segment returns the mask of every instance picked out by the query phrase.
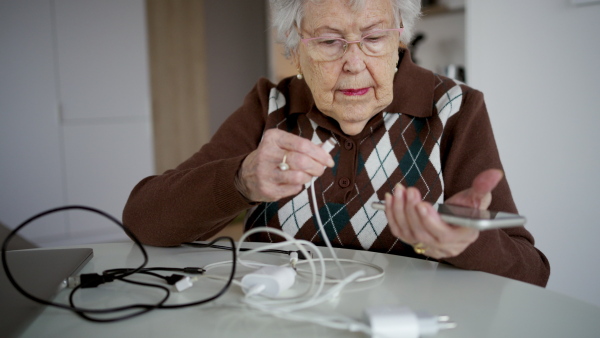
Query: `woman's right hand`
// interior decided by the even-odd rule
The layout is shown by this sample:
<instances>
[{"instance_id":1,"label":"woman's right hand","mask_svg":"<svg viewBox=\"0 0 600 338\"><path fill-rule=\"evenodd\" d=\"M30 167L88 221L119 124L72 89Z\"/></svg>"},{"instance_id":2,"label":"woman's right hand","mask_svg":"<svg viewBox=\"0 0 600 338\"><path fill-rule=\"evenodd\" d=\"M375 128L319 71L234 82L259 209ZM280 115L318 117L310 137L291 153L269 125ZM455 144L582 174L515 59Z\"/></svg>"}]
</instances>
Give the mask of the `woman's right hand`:
<instances>
[{"instance_id":1,"label":"woman's right hand","mask_svg":"<svg viewBox=\"0 0 600 338\"><path fill-rule=\"evenodd\" d=\"M249 154L243 162L238 174L238 190L249 200L255 202L270 202L299 193L305 184L309 182L313 177L317 177L323 174L325 167L334 167L334 161L330 154L320 147L309 140L278 129L269 129L264 133L263 138L257 149ZM289 170L283 171L278 166L283 160L285 155Z\"/></svg>"}]
</instances>

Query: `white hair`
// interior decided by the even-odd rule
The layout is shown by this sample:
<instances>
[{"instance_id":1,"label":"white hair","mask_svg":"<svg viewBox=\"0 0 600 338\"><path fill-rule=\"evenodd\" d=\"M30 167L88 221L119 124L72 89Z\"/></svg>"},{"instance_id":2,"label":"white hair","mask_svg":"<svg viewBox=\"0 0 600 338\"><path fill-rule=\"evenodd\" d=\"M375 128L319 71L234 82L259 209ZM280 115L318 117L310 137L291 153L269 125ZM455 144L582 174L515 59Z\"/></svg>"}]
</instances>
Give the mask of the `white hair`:
<instances>
[{"instance_id":1,"label":"white hair","mask_svg":"<svg viewBox=\"0 0 600 338\"><path fill-rule=\"evenodd\" d=\"M290 57L292 53L296 51L300 40L300 36L296 28L300 29L302 20L304 16L304 6L307 1L319 2L323 0L270 0L270 5L272 16L273 27L276 29L278 42L283 44L285 49L285 56ZM408 46L412 38L414 30L414 26L421 13L421 0L390 0L394 11L394 28L399 28L401 21L404 28L403 32L400 36L400 40L404 45ZM363 8L368 0L348 0L349 4L355 9Z\"/></svg>"}]
</instances>

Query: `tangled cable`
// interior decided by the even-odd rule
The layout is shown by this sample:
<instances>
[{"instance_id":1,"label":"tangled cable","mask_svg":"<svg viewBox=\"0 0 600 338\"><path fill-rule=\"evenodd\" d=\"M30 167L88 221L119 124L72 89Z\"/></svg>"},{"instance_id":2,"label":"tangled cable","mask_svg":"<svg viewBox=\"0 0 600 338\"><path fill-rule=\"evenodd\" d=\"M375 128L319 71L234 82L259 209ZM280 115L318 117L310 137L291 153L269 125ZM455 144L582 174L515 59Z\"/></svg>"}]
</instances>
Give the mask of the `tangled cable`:
<instances>
[{"instance_id":1,"label":"tangled cable","mask_svg":"<svg viewBox=\"0 0 600 338\"><path fill-rule=\"evenodd\" d=\"M85 206L74 205L55 208L42 212L31 217L12 230L3 242L1 251L3 268L9 281L23 295L33 301L45 305L72 311L87 320L95 322L113 322L135 317L155 309L170 309L194 306L207 303L220 297L228 290L234 279L237 259L237 250L232 250L232 268L224 286L214 295L204 299L189 303L169 305L165 304L170 297L171 291L165 285L138 281L128 278L136 274L142 274L157 277L172 285L181 280L183 275L162 276L154 271L163 271L180 272L190 274L199 274L205 271L200 268L146 268L148 261L148 254L141 243L134 234L129 231L121 222L112 216L100 210ZM37 297L21 287L14 278L7 263L7 257L8 244L20 230L35 220L50 214L68 210L84 210L103 216L119 226L134 242L141 252L143 257L143 262L136 268L122 268L105 270L102 274L91 273L78 276L79 280L71 280L73 288L69 296L69 305L54 302ZM103 309L93 309L80 307L74 304L74 297L77 291L113 281L119 281L140 286L161 289L165 294L158 302L145 304L141 303ZM108 318L97 318L89 315L102 315L126 312L126 311L134 311L125 315ZM234 249L236 244L231 237L219 237L208 244L213 244L226 239Z\"/></svg>"}]
</instances>

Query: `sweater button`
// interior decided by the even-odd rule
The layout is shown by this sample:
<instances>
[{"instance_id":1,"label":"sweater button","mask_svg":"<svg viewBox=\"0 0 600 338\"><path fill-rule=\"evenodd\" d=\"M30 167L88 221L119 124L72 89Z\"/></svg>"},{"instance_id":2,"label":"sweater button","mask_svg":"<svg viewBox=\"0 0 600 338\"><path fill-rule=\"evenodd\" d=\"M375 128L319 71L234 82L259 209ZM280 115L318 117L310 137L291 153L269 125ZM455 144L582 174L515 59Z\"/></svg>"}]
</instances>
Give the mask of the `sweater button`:
<instances>
[{"instance_id":1,"label":"sweater button","mask_svg":"<svg viewBox=\"0 0 600 338\"><path fill-rule=\"evenodd\" d=\"M338 182L341 188L347 188L350 184L350 179L346 177L342 177Z\"/></svg>"},{"instance_id":2,"label":"sweater button","mask_svg":"<svg viewBox=\"0 0 600 338\"><path fill-rule=\"evenodd\" d=\"M352 141L348 140L347 139L344 143L344 146L346 150L351 150L353 147L354 146Z\"/></svg>"}]
</instances>

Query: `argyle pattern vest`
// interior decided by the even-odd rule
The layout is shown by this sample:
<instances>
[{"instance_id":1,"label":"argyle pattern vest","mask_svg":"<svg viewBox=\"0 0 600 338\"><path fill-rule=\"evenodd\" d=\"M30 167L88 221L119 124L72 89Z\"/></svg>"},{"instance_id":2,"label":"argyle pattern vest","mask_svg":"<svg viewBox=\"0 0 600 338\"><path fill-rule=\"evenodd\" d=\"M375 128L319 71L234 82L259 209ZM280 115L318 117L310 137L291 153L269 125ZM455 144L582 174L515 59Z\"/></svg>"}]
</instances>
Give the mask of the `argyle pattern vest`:
<instances>
[{"instance_id":1,"label":"argyle pattern vest","mask_svg":"<svg viewBox=\"0 0 600 338\"><path fill-rule=\"evenodd\" d=\"M426 118L420 118L393 112L383 112L374 117L380 121L370 124L370 133L361 140L353 140L319 126L304 114L287 114L285 96L274 87L270 94L266 129L278 128L311 140L314 144L321 144L332 136L338 143L331 152L336 165L332 168L327 168L324 174L316 180L314 185L317 198L318 210L326 234L321 233L314 216L309 183L299 194L274 202L258 204L247 213L245 224L246 229L265 226L280 229L294 237L323 245L323 236L327 236L333 246L399 254L413 251L394 236L388 228L385 213L371 208L371 202L383 200L386 192L392 193L397 183L418 188L424 200L434 203L442 202L444 189L440 153L440 143L446 121L461 109L462 89L457 83L449 87L447 81L444 86L449 89L438 94L433 116ZM250 237L252 241L271 242L283 241L280 237L267 233L259 233ZM354 167L350 176L347 169L339 166L341 156L352 156Z\"/></svg>"}]
</instances>

